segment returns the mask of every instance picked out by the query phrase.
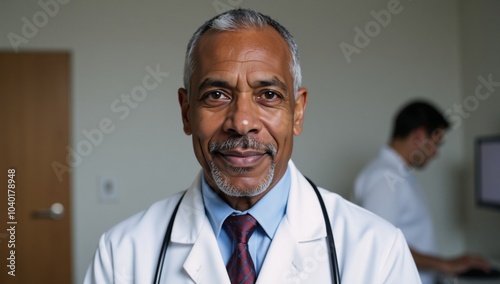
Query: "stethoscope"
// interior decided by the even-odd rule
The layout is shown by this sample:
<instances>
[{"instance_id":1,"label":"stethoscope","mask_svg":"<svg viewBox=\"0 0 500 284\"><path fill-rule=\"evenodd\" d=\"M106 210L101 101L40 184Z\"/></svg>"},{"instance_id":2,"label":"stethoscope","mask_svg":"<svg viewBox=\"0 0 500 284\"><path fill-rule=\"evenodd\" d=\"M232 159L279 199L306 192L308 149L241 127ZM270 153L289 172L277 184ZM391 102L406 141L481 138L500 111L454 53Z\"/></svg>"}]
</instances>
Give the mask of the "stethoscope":
<instances>
[{"instance_id":1,"label":"stethoscope","mask_svg":"<svg viewBox=\"0 0 500 284\"><path fill-rule=\"evenodd\" d=\"M328 215L326 209L326 207L318 189L314 183L306 177L307 181L311 184L316 194L320 204L322 211L326 227L327 232L327 236L328 248L330 259L330 264L333 282L335 284L341 284L334 240L332 230ZM165 260L166 253L169 242L170 242L173 224L180 204L184 196L184 194L177 203L167 227L167 228L162 245L160 254L155 274L154 283L160 284L161 276Z\"/></svg>"}]
</instances>

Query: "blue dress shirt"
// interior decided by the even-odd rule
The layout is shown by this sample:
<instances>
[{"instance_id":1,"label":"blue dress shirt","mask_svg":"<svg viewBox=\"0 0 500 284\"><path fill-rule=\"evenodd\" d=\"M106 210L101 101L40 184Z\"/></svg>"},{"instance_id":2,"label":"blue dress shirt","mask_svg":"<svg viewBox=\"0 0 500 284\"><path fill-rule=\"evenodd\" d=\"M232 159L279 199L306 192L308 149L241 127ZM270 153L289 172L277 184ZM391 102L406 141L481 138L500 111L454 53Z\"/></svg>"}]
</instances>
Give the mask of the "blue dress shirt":
<instances>
[{"instance_id":1,"label":"blue dress shirt","mask_svg":"<svg viewBox=\"0 0 500 284\"><path fill-rule=\"evenodd\" d=\"M256 219L259 225L250 238L248 244L250 254L254 263L257 275L259 273L270 245L280 223L285 214L291 183L290 171L289 167L280 181L251 208L244 212L236 210L231 207L209 187L203 175L201 185L206 214L210 222L217 240L225 265L228 263L236 244L233 241L231 234L226 230L222 228L223 223L228 216L232 214L250 214Z\"/></svg>"}]
</instances>

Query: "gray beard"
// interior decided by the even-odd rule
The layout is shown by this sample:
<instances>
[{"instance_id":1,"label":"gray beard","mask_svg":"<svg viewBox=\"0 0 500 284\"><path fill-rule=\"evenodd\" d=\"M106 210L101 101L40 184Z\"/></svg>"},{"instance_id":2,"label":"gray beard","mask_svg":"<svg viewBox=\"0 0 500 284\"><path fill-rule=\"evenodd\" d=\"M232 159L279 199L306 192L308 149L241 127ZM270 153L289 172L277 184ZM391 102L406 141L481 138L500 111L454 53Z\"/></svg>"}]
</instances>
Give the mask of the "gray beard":
<instances>
[{"instance_id":1,"label":"gray beard","mask_svg":"<svg viewBox=\"0 0 500 284\"><path fill-rule=\"evenodd\" d=\"M212 155L221 150L227 150L236 148L253 149L265 151L272 160L271 166L267 175L257 187L252 189L244 189L236 187L230 184L228 179L224 177L220 169L215 164L213 161L209 162L209 166L211 170L211 175L217 186L222 192L231 197L251 197L256 196L264 192L270 185L273 179L276 165L274 162L274 158L277 152L276 147L271 144L263 144L253 137L243 136L239 137L233 137L228 139L222 143L214 142L209 145L209 150ZM250 169L244 167L239 168L234 168L231 170L243 175Z\"/></svg>"},{"instance_id":2,"label":"gray beard","mask_svg":"<svg viewBox=\"0 0 500 284\"><path fill-rule=\"evenodd\" d=\"M211 161L209 164L211 171L211 175L217 186L222 192L229 196L234 197L253 197L258 195L264 192L270 185L273 179L274 175L275 168L275 164L273 161L265 179L255 188L248 190L236 187L230 184L227 179L222 174L218 167ZM237 171L243 173L248 169L242 168L238 168Z\"/></svg>"}]
</instances>

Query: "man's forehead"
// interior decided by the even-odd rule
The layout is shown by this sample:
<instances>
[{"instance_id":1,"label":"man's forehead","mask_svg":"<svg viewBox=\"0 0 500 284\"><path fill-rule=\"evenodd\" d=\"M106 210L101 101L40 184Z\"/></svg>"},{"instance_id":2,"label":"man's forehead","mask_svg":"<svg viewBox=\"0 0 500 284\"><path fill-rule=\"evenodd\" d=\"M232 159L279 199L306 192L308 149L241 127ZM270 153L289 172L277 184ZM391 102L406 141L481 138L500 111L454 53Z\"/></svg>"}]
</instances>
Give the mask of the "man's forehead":
<instances>
[{"instance_id":1,"label":"man's forehead","mask_svg":"<svg viewBox=\"0 0 500 284\"><path fill-rule=\"evenodd\" d=\"M200 38L195 48L194 53L197 58L209 56L209 53L219 52L224 53L230 52L234 54L235 52L242 53L249 53L253 50L268 50L276 53L283 52L286 54L286 58L289 59L291 55L286 42L276 30L270 26L267 25L262 27L253 27L227 31L223 31L211 29L207 30Z\"/></svg>"}]
</instances>

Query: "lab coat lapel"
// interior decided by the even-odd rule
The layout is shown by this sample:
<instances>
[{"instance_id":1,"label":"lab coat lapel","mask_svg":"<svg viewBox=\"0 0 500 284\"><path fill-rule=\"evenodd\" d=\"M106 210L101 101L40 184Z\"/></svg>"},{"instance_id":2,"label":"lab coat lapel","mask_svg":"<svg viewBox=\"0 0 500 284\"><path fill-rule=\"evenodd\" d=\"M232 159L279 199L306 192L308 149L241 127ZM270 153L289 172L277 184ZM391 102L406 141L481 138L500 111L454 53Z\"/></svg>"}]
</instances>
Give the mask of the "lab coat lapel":
<instances>
[{"instance_id":1,"label":"lab coat lapel","mask_svg":"<svg viewBox=\"0 0 500 284\"><path fill-rule=\"evenodd\" d=\"M322 269L326 254L326 247L325 243L326 233L323 216L321 210L318 200L312 188L305 178L300 174L291 161L289 163L291 171L291 187L285 216L280 224L272 242L258 277L257 283L293 283L293 280L307 272L307 266L311 258Z\"/></svg>"},{"instance_id":2,"label":"lab coat lapel","mask_svg":"<svg viewBox=\"0 0 500 284\"><path fill-rule=\"evenodd\" d=\"M194 283L213 283L230 284L229 279L213 230L205 213L201 189L201 172L186 193L180 205L172 232L172 236L171 241L175 243L186 244L185 259L183 267ZM184 259L182 255L178 255L179 259Z\"/></svg>"},{"instance_id":3,"label":"lab coat lapel","mask_svg":"<svg viewBox=\"0 0 500 284\"><path fill-rule=\"evenodd\" d=\"M285 218L281 223L277 231L268 251L264 262L257 279L257 284L266 283L281 283L287 279L288 275L296 275L297 271L295 264L301 262L301 258L298 241L294 237L290 225Z\"/></svg>"},{"instance_id":4,"label":"lab coat lapel","mask_svg":"<svg viewBox=\"0 0 500 284\"><path fill-rule=\"evenodd\" d=\"M213 283L230 284L230 282L227 271L223 262L219 248L211 227L207 219L207 223L203 227L197 240L194 244L186 259L183 266L186 271L194 282L199 284L204 283L209 284Z\"/></svg>"}]
</instances>

